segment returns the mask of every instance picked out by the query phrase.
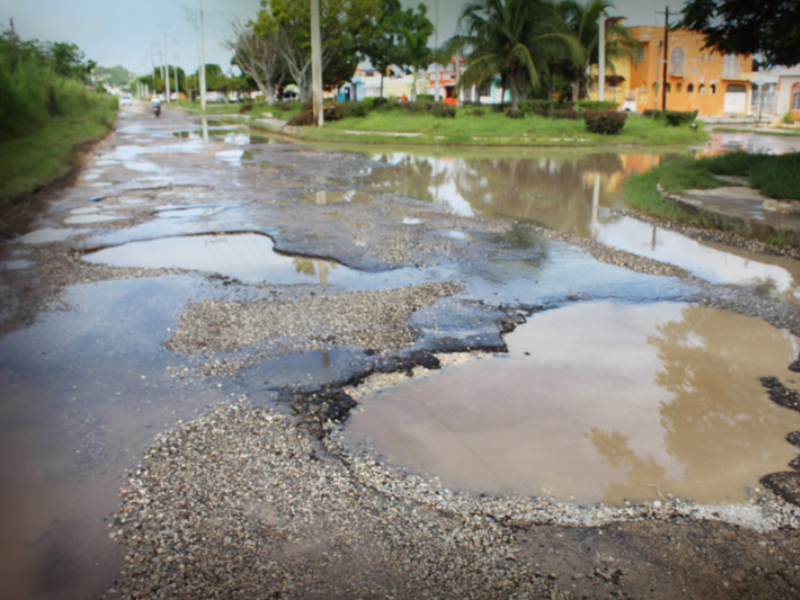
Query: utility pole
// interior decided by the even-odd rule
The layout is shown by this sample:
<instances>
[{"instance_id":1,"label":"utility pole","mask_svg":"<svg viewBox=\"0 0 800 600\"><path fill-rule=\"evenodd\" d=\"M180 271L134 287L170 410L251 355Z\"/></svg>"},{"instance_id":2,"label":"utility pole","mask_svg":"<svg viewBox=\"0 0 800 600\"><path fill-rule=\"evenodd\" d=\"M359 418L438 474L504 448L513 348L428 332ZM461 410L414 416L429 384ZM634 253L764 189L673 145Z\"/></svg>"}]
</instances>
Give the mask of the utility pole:
<instances>
[{"instance_id":1,"label":"utility pole","mask_svg":"<svg viewBox=\"0 0 800 600\"><path fill-rule=\"evenodd\" d=\"M15 34L15 29L13 17L9 19L10 23L10 29L13 37Z\"/></svg>"},{"instance_id":2,"label":"utility pole","mask_svg":"<svg viewBox=\"0 0 800 600\"><path fill-rule=\"evenodd\" d=\"M177 40L173 38L173 47L174 53L173 51L175 63L174 68L175 84L176 100L179 100L179 88L178 65L179 61L177 49Z\"/></svg>"},{"instance_id":3,"label":"utility pole","mask_svg":"<svg viewBox=\"0 0 800 600\"><path fill-rule=\"evenodd\" d=\"M669 21L670 10L668 6L667 6L664 13L657 13L660 14L664 14L665 18L664 35L663 47L664 55L663 62L662 93L662 110L667 111L667 85L668 63L668 43Z\"/></svg>"},{"instance_id":4,"label":"utility pole","mask_svg":"<svg viewBox=\"0 0 800 600\"><path fill-rule=\"evenodd\" d=\"M324 115L322 95L322 74L321 51L320 20L320 0L310 0L311 18L312 83L312 94L314 118L317 126L322 128L324 121Z\"/></svg>"},{"instance_id":5,"label":"utility pole","mask_svg":"<svg viewBox=\"0 0 800 600\"><path fill-rule=\"evenodd\" d=\"M435 51L438 55L439 49L439 39L438 35L439 31L439 0L435 0ZM435 62L435 103L439 103L440 83L440 69L437 55Z\"/></svg>"},{"instance_id":6,"label":"utility pole","mask_svg":"<svg viewBox=\"0 0 800 600\"><path fill-rule=\"evenodd\" d=\"M601 101L605 101L605 36L606 16L605 11L601 11L599 18L599 48L598 71L598 99Z\"/></svg>"},{"instance_id":7,"label":"utility pole","mask_svg":"<svg viewBox=\"0 0 800 600\"><path fill-rule=\"evenodd\" d=\"M166 101L169 105L170 101L170 72L168 62L168 44L167 39L166 28L165 27L163 32L164 36L164 45L165 67L166 71L165 75L165 81Z\"/></svg>"},{"instance_id":8,"label":"utility pole","mask_svg":"<svg viewBox=\"0 0 800 600\"><path fill-rule=\"evenodd\" d=\"M205 61L204 38L204 15L203 0L200 0L200 57L199 82L201 101L201 108L204 112L206 109L206 84Z\"/></svg>"}]
</instances>

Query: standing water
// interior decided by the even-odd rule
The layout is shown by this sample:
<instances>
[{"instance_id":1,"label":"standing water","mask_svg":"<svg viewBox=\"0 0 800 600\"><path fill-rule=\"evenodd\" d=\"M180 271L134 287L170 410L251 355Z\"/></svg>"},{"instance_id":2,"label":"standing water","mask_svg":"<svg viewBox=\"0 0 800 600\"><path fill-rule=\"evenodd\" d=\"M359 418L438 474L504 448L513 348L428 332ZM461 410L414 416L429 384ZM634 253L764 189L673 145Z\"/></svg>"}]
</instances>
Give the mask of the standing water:
<instances>
[{"instance_id":1,"label":"standing water","mask_svg":"<svg viewBox=\"0 0 800 600\"><path fill-rule=\"evenodd\" d=\"M388 388L367 397L346 426L351 444L367 443L385 455L388 461L439 479L447 486L481 492L545 495L611 504L658 499L668 494L707 503L745 501L755 492L761 476L784 469L797 452L785 439L786 434L800 427L800 416L770 401L758 378L770 374L790 379L795 376L784 367L797 355L798 339L755 319L719 310L678 303L638 305L598 302L573 305L533 315L528 322L507 336L509 355L474 359L434 374Z\"/></svg>"}]
</instances>

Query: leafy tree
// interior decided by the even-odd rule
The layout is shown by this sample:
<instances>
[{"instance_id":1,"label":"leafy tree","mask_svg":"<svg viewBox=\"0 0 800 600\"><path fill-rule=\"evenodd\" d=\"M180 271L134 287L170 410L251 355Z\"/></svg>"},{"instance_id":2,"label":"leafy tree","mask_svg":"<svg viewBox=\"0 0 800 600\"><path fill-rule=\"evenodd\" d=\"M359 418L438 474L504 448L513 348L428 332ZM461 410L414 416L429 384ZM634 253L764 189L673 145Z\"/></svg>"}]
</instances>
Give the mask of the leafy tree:
<instances>
[{"instance_id":1,"label":"leafy tree","mask_svg":"<svg viewBox=\"0 0 800 600\"><path fill-rule=\"evenodd\" d=\"M581 96L581 90L586 90L590 66L599 63L599 17L602 12L613 7L612 3L605 0L588 0L586 6L572 0L565 0L557 5L557 9L577 45L578 51L567 70L571 73L573 102L577 103ZM612 58L633 54L640 46L627 29L619 22L615 21L606 23L606 60L607 66L613 65Z\"/></svg>"},{"instance_id":2,"label":"leafy tree","mask_svg":"<svg viewBox=\"0 0 800 600\"><path fill-rule=\"evenodd\" d=\"M401 38L404 52L400 66L409 66L413 71L412 101L416 100L417 74L420 70L425 68L431 63L432 53L427 43L434 30L434 26L427 17L427 7L423 4L419 4L416 10L409 8L403 13L401 23Z\"/></svg>"},{"instance_id":3,"label":"leafy tree","mask_svg":"<svg viewBox=\"0 0 800 600\"><path fill-rule=\"evenodd\" d=\"M63 42L55 42L48 45L46 51L50 62L55 73L85 82L89 82L92 71L96 65L95 61L88 61L84 62L85 56L83 52L79 49L77 45Z\"/></svg>"},{"instance_id":4,"label":"leafy tree","mask_svg":"<svg viewBox=\"0 0 800 600\"><path fill-rule=\"evenodd\" d=\"M761 0L757 3L750 0L688 0L682 11L683 18L679 26L704 34L707 47L715 48L724 53L752 54L763 53L768 64L791 66L800 62L800 3L796 0Z\"/></svg>"},{"instance_id":5,"label":"leafy tree","mask_svg":"<svg viewBox=\"0 0 800 600\"><path fill-rule=\"evenodd\" d=\"M381 80L380 91L380 97L383 97L383 80L385 74L392 65L401 65L405 62L404 49L401 43L401 36L402 22L404 14L399 0L381 0L381 7L374 19L374 29L368 37L363 49L363 54L380 73Z\"/></svg>"},{"instance_id":6,"label":"leafy tree","mask_svg":"<svg viewBox=\"0 0 800 600\"><path fill-rule=\"evenodd\" d=\"M482 86L499 74L504 88L510 90L513 110L517 111L520 95L525 93L529 87L537 88L541 86L540 74L546 51L559 44L569 56L577 54L572 37L559 28L559 23L551 5L541 0L478 0L465 6L458 27L465 27L466 32L448 40L448 48L469 48L467 68L459 84L461 88L473 85Z\"/></svg>"},{"instance_id":7,"label":"leafy tree","mask_svg":"<svg viewBox=\"0 0 800 600\"><path fill-rule=\"evenodd\" d=\"M323 82L331 84L336 84L349 79L355 69L362 43L371 28L371 17L379 12L379 0L322 0L320 20L322 47ZM310 3L306 0L261 0L262 8L254 24L254 32L262 37L276 36L276 49L287 71L287 75L299 86L301 99L309 97L311 52L310 37Z\"/></svg>"},{"instance_id":8,"label":"leafy tree","mask_svg":"<svg viewBox=\"0 0 800 600\"><path fill-rule=\"evenodd\" d=\"M284 77L284 66L280 59L277 47L279 33L275 32L260 36L255 30L255 24L251 22L245 26L240 24L235 25L236 38L228 43L228 47L235 52L231 62L239 67L241 71L250 77L270 105L275 101L275 92Z\"/></svg>"}]
</instances>

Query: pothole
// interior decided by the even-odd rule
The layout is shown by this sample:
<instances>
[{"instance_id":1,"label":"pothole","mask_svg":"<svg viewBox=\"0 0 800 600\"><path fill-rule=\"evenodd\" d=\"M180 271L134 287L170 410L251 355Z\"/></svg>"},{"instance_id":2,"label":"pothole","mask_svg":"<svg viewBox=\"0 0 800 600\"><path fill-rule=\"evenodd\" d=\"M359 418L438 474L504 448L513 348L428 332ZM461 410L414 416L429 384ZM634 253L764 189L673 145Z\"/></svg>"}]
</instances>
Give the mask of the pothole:
<instances>
[{"instance_id":1,"label":"pothole","mask_svg":"<svg viewBox=\"0 0 800 600\"><path fill-rule=\"evenodd\" d=\"M365 445L381 453L388 462L439 480L448 487L479 492L548 495L565 500L616 505L675 497L706 503L746 501L759 491L759 478L771 472L785 470L797 452L786 440L786 434L800 427L800 415L770 401L758 378L766 373L779 375L792 386L798 377L785 367L797 356L798 339L757 319L715 309L679 303L639 305L595 301L536 314L506 338L510 354L483 358L444 368L440 373L388 387L366 397L346 426L347 441L355 448Z\"/></svg>"}]
</instances>

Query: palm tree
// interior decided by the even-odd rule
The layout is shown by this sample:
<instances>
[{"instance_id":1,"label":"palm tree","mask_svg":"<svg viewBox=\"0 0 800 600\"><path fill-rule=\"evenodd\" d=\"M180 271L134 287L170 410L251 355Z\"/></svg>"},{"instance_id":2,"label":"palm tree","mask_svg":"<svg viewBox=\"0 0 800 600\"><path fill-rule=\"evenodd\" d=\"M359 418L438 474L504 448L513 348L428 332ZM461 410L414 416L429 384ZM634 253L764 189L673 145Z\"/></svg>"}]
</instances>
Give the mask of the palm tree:
<instances>
[{"instance_id":1,"label":"palm tree","mask_svg":"<svg viewBox=\"0 0 800 600\"><path fill-rule=\"evenodd\" d=\"M563 31L558 31L558 19L552 5L543 0L476 0L464 7L458 26L466 32L455 36L445 44L448 50L469 49L467 53L468 66L459 83L461 89L474 85L481 86L499 74L505 89L510 89L513 109L517 111L519 98L531 86L538 88L541 84L541 75L547 67L545 57L546 49L554 43L561 45L574 61L582 58L572 36Z\"/></svg>"},{"instance_id":2,"label":"palm tree","mask_svg":"<svg viewBox=\"0 0 800 600\"><path fill-rule=\"evenodd\" d=\"M568 69L572 80L573 101L577 104L583 83L584 90L591 65L597 64L599 59L599 17L602 12L614 7L612 3L605 0L588 0L586 6L572 0L564 0L555 7L561 16L567 31L569 31L580 51L573 59ZM606 30L606 63L613 68L613 59L623 56L632 55L639 49L640 45L619 21L607 21Z\"/></svg>"}]
</instances>

